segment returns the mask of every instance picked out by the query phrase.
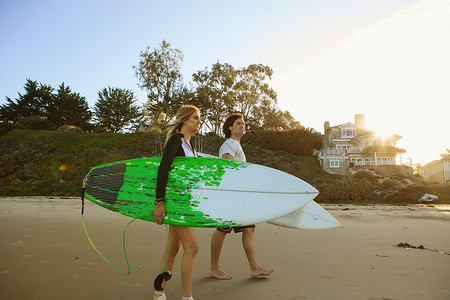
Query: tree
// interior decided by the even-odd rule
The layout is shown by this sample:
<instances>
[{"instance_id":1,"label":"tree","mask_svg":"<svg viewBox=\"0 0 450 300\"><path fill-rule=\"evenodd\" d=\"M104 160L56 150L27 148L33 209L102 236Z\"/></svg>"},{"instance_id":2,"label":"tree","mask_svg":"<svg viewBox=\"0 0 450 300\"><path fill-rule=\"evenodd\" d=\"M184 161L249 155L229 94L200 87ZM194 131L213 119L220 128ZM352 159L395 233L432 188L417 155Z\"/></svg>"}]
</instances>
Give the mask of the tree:
<instances>
[{"instance_id":1,"label":"tree","mask_svg":"<svg viewBox=\"0 0 450 300\"><path fill-rule=\"evenodd\" d=\"M234 109L235 105L235 93L233 89L237 72L231 65L218 63L212 65L211 70L205 69L194 74L193 75L193 81L197 84L195 91L196 97L194 103L199 106L202 112L202 116L205 120L204 124L208 127L209 130L217 134L220 134L220 129L226 115Z\"/></svg>"},{"instance_id":2,"label":"tree","mask_svg":"<svg viewBox=\"0 0 450 300\"><path fill-rule=\"evenodd\" d=\"M151 120L151 128L159 124L164 129L174 116L176 111L182 104L189 94L183 84L183 80L180 69L183 59L183 55L180 50L171 48L170 44L163 40L159 48L151 51L150 47L140 53L140 61L138 66L133 66L135 73L139 81L139 86L147 91L148 100L144 107L144 112Z\"/></svg>"},{"instance_id":3,"label":"tree","mask_svg":"<svg viewBox=\"0 0 450 300\"><path fill-rule=\"evenodd\" d=\"M262 125L260 120L258 120L260 112L266 113L270 112L272 116L276 116L272 113L277 109L273 108L277 101L277 95L273 89L269 85L266 81L271 78L273 72L270 67L259 64L253 64L241 69L237 73L237 79L234 87L236 100L234 103L234 110L239 111L246 117L247 124L250 129ZM264 112L266 108L270 111Z\"/></svg>"},{"instance_id":4,"label":"tree","mask_svg":"<svg viewBox=\"0 0 450 300\"><path fill-rule=\"evenodd\" d=\"M301 125L300 122L295 120L292 116L289 111L288 112L287 110L282 113L283 121L286 125L287 128L291 130L299 130L304 129L304 126Z\"/></svg>"},{"instance_id":5,"label":"tree","mask_svg":"<svg viewBox=\"0 0 450 300\"><path fill-rule=\"evenodd\" d=\"M265 130L285 130L287 129L283 120L283 113L275 106L273 102L268 100L263 100L265 101L261 101L260 105L254 108L253 115L253 121L250 125L250 129L257 129L261 128Z\"/></svg>"},{"instance_id":6,"label":"tree","mask_svg":"<svg viewBox=\"0 0 450 300\"><path fill-rule=\"evenodd\" d=\"M107 87L98 92L98 99L95 105L94 111L97 128L101 131L113 132L116 133L122 131L126 126L135 127L141 115L139 106L135 105L136 99L133 92L126 89L115 88Z\"/></svg>"},{"instance_id":7,"label":"tree","mask_svg":"<svg viewBox=\"0 0 450 300\"><path fill-rule=\"evenodd\" d=\"M24 87L26 93L22 94L18 93L19 98L12 100L8 97L6 97L7 104L1 105L0 108L0 118L2 123L6 123L12 125L25 118L37 116L41 118L46 118L45 111L52 99L53 88L48 85L44 85L30 79L27 79Z\"/></svg>"},{"instance_id":8,"label":"tree","mask_svg":"<svg viewBox=\"0 0 450 300\"><path fill-rule=\"evenodd\" d=\"M84 130L90 130L91 126L90 121L92 117L92 113L89 108L86 98L82 96L78 93L72 92L69 86L65 87L64 81L59 87L56 94L53 96L51 101L45 110L45 115L52 124L57 128L58 128L64 125L70 125L82 128Z\"/></svg>"},{"instance_id":9,"label":"tree","mask_svg":"<svg viewBox=\"0 0 450 300\"><path fill-rule=\"evenodd\" d=\"M54 94L54 89L50 86L27 79L25 86L25 92L23 95L19 93L19 98L14 101L6 97L8 104L0 106L0 114L2 122L2 127L7 128L9 130L15 127L19 128L42 129L56 129L63 125L73 125L81 128L85 130L89 130L91 126L89 122L92 116L87 102L85 97L81 97L79 93L71 92L70 87L66 87L64 83L61 84L56 94Z\"/></svg>"}]
</instances>

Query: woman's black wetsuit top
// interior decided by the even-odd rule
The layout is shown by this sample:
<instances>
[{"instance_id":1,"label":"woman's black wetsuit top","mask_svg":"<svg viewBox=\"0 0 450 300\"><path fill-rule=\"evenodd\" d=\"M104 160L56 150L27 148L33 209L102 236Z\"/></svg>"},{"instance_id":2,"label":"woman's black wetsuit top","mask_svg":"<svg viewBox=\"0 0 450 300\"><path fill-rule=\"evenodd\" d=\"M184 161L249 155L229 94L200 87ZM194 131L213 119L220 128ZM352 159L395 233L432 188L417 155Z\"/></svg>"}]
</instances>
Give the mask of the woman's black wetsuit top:
<instances>
[{"instance_id":1,"label":"woman's black wetsuit top","mask_svg":"<svg viewBox=\"0 0 450 300\"><path fill-rule=\"evenodd\" d=\"M160 198L164 199L168 176L169 171L175 156L186 156L182 146L182 142L183 134L176 134L169 138L164 148L160 165L158 171L157 178L156 199L160 199Z\"/></svg>"}]
</instances>

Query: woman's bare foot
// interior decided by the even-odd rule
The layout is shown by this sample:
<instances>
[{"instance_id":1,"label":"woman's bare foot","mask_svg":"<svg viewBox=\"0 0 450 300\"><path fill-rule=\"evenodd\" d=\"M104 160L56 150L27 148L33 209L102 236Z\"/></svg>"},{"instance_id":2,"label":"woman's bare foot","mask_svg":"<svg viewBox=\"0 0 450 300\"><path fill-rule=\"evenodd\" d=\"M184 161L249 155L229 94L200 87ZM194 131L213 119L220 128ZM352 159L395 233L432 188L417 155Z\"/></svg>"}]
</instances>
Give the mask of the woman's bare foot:
<instances>
[{"instance_id":1,"label":"woman's bare foot","mask_svg":"<svg viewBox=\"0 0 450 300\"><path fill-rule=\"evenodd\" d=\"M224 280L228 280L232 279L232 277L219 268L213 269L211 267L209 274L211 276L217 279Z\"/></svg>"},{"instance_id":2,"label":"woman's bare foot","mask_svg":"<svg viewBox=\"0 0 450 300\"><path fill-rule=\"evenodd\" d=\"M274 272L273 268L272 270L266 270L260 267L254 269L252 269L250 274L252 278L264 277L265 276L269 276Z\"/></svg>"}]
</instances>

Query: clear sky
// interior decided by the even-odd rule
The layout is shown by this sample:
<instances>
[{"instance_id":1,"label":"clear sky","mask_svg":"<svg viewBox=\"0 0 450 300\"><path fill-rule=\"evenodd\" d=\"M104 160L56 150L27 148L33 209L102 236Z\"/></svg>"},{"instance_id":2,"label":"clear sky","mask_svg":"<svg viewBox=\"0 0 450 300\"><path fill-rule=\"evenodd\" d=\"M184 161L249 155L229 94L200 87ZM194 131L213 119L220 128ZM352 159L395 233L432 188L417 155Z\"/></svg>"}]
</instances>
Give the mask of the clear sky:
<instances>
[{"instance_id":1,"label":"clear sky","mask_svg":"<svg viewBox=\"0 0 450 300\"><path fill-rule=\"evenodd\" d=\"M299 0L182 1L52 0L0 0L0 104L5 103L5 97L16 98L27 78L56 87L63 82L86 98L92 108L96 103L98 90L108 86L131 89L142 103L147 99L145 93L138 88L132 67L139 63L139 52L150 46L153 50L163 39L184 53L183 71L185 83L190 83L192 74L217 62L228 63L238 68L261 62L275 70L271 83L278 95L278 105L283 110L288 110L303 125L323 133L323 123L328 120L332 126L354 120L354 114L365 114L367 127L385 133L395 133L403 136L398 145L408 151L403 160L412 157L414 163L427 163L439 157L450 145L448 122L450 111L450 0L317 0L313 1Z\"/></svg>"}]
</instances>

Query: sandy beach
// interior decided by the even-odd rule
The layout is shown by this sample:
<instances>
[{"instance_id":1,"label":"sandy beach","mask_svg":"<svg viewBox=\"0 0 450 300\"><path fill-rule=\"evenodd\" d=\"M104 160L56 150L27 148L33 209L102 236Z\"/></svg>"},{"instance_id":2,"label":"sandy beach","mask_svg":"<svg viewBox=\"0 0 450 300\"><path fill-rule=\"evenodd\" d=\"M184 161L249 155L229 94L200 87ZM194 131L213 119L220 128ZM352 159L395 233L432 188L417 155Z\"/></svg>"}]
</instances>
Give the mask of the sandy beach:
<instances>
[{"instance_id":1,"label":"sandy beach","mask_svg":"<svg viewBox=\"0 0 450 300\"><path fill-rule=\"evenodd\" d=\"M256 236L257 255L261 266L276 269L270 278L251 279L240 235L232 234L226 239L221 258L222 268L234 277L230 281L222 281L208 277L210 240L214 229L194 229L201 248L196 261L193 287L195 300L216 299L381 299L450 299L450 206L424 205L384 206L323 205L344 227L328 230L293 230L264 223L257 225ZM124 275L106 263L89 244L81 224L81 201L77 198L34 197L30 198L0 198L0 299L150 299L153 292L153 281L158 272L166 240L165 228L152 223L138 220L128 228L126 244L132 275ZM84 217L88 231L93 241L106 257L126 270L122 244L123 229L131 219L87 202ZM168 299L181 299L179 256L166 292ZM427 249L408 249L396 247L401 242L417 246L422 245Z\"/></svg>"}]
</instances>

